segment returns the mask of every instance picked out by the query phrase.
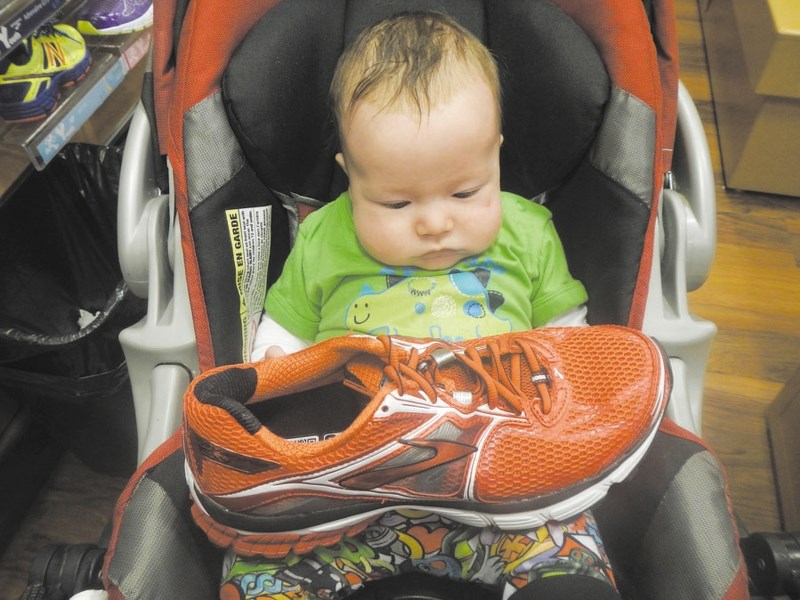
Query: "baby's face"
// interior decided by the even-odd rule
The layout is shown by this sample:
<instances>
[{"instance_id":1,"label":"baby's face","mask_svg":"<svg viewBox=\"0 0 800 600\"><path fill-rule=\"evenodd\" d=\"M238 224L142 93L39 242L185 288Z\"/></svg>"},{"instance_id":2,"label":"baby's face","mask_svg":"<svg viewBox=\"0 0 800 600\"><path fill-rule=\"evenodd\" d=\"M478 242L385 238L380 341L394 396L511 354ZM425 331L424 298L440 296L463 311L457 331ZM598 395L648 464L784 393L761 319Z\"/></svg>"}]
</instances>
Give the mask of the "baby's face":
<instances>
[{"instance_id":1,"label":"baby's face","mask_svg":"<svg viewBox=\"0 0 800 600\"><path fill-rule=\"evenodd\" d=\"M484 252L494 240L501 225L499 150L502 142L495 99L486 83L476 81L457 92L449 101L439 103L421 117L410 107L398 107L382 110L368 101L361 101L355 108L343 133L343 153L336 158L348 174L356 234L361 245L376 260L392 266L411 266L428 270L447 269L463 259Z\"/></svg>"}]
</instances>

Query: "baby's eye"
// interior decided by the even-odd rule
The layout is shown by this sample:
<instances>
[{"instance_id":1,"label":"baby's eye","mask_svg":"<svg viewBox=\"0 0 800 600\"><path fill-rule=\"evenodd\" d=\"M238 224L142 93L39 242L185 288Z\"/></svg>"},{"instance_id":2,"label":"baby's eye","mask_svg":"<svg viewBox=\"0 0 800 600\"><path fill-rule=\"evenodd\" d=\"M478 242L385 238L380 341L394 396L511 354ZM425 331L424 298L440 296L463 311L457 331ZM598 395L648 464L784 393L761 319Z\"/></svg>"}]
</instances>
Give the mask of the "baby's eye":
<instances>
[{"instance_id":1,"label":"baby's eye","mask_svg":"<svg viewBox=\"0 0 800 600\"><path fill-rule=\"evenodd\" d=\"M453 197L461 199L464 199L469 198L475 195L479 190L479 188L476 189L460 192L453 194Z\"/></svg>"},{"instance_id":2,"label":"baby's eye","mask_svg":"<svg viewBox=\"0 0 800 600\"><path fill-rule=\"evenodd\" d=\"M390 209L395 209L395 210L404 208L404 207L409 205L411 203L408 201L400 201L396 202L384 203L383 206Z\"/></svg>"}]
</instances>

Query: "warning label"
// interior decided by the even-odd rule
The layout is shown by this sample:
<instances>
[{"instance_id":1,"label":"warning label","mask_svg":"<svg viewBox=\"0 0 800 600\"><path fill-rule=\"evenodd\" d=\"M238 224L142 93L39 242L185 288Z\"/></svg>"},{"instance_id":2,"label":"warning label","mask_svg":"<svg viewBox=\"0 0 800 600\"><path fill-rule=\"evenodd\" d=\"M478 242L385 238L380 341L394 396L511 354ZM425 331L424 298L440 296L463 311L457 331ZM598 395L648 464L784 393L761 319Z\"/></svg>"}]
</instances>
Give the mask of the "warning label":
<instances>
[{"instance_id":1,"label":"warning label","mask_svg":"<svg viewBox=\"0 0 800 600\"><path fill-rule=\"evenodd\" d=\"M267 274L270 255L270 245L272 206L226 210L226 216L235 268L236 287L239 295L243 345L242 354L245 362L250 360L250 348L263 308L267 284Z\"/></svg>"}]
</instances>

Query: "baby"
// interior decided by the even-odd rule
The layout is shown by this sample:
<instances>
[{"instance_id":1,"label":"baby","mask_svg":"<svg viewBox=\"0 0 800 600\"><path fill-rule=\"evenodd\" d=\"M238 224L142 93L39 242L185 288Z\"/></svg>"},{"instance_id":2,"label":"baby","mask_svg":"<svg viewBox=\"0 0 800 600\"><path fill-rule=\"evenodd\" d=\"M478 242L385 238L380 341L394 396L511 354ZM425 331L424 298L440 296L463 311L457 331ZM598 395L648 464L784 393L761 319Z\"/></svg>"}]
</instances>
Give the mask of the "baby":
<instances>
[{"instance_id":1,"label":"baby","mask_svg":"<svg viewBox=\"0 0 800 600\"><path fill-rule=\"evenodd\" d=\"M342 150L335 158L350 180L348 192L305 218L279 280L269 290L253 349L253 360L280 356L328 338L356 332L459 340L539 327L585 324L587 292L571 275L548 209L500 189L501 95L498 71L490 52L477 38L449 17L435 13L403 13L369 28L342 54L330 89ZM260 575L279 586L260 598L296 593L300 597L339 597L369 580L411 570L432 572L501 589L503 598L620 598L591 514L583 514L570 523L555 523L515 535L464 525L435 515L398 511L387 514L357 537L308 555L264 562L237 557L229 559L224 584L240 591ZM348 554L354 548L366 548L357 562Z\"/></svg>"},{"instance_id":2,"label":"baby","mask_svg":"<svg viewBox=\"0 0 800 600\"><path fill-rule=\"evenodd\" d=\"M358 40L342 58L330 89L342 146L336 159L349 176L349 191L305 220L282 275L267 294L264 317L257 333L253 356L292 351L327 338L356 331L458 340L548 325L583 323L586 294L582 285L571 277L548 209L500 190L501 102L497 69L490 53L479 41L461 28L444 31L444 25L407 18L383 23ZM421 31L438 26L442 31Z\"/></svg>"}]
</instances>

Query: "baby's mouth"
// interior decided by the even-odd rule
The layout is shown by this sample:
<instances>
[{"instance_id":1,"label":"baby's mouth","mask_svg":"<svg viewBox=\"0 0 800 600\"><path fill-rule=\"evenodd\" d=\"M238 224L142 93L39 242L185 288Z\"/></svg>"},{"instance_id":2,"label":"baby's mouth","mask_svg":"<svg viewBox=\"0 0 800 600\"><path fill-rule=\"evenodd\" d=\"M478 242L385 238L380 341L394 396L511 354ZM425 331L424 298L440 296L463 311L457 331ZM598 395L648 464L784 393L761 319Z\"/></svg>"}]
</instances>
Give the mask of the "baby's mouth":
<instances>
[{"instance_id":1,"label":"baby's mouth","mask_svg":"<svg viewBox=\"0 0 800 600\"><path fill-rule=\"evenodd\" d=\"M449 264L443 266L438 266L435 268L444 268L447 266L451 266L458 262L463 258L462 254L459 250L448 248L444 248L442 249L432 250L426 253L422 257L422 261L429 263L434 262L439 263L443 261Z\"/></svg>"},{"instance_id":2,"label":"baby's mouth","mask_svg":"<svg viewBox=\"0 0 800 600\"><path fill-rule=\"evenodd\" d=\"M440 257L453 255L458 254L457 250L450 248L440 248L431 250L424 255L427 257Z\"/></svg>"}]
</instances>

